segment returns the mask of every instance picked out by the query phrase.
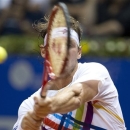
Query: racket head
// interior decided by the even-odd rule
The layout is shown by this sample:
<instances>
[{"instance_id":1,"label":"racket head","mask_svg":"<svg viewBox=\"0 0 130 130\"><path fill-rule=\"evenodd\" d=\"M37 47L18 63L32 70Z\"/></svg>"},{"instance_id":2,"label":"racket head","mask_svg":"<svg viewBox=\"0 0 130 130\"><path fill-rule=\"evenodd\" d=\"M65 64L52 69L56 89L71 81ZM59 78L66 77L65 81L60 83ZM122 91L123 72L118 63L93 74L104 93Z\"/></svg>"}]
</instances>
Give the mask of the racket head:
<instances>
[{"instance_id":1,"label":"racket head","mask_svg":"<svg viewBox=\"0 0 130 130\"><path fill-rule=\"evenodd\" d=\"M45 40L43 41L46 41L45 46L45 54L44 65L43 80L42 84L41 97L46 97L46 88L44 88L46 84L48 81L48 73L51 73L55 75L55 77L60 77L60 76L64 70L65 67L67 62L68 51L70 42L70 16L67 7L64 3L60 2L55 6L54 6L51 12L48 23L47 35L45 36ZM54 33L56 29L60 30L61 28L62 32L63 33L67 34L64 36L66 37L59 37L58 34ZM53 34L57 35L55 36L55 38ZM65 30L62 29L64 28Z\"/></svg>"},{"instance_id":2,"label":"racket head","mask_svg":"<svg viewBox=\"0 0 130 130\"><path fill-rule=\"evenodd\" d=\"M64 3L60 2L52 9L52 11L49 20L47 33L46 46L46 52L45 59L49 61L50 65L47 67L51 67L52 68L51 72L54 73L55 76L58 77L61 75L66 65L66 59L68 54L68 50L70 42L70 16L67 7ZM66 37L59 37L57 33L57 36L54 36L57 29L61 29L62 31L62 28L67 28L65 29L64 29L63 33L66 33Z\"/></svg>"}]
</instances>

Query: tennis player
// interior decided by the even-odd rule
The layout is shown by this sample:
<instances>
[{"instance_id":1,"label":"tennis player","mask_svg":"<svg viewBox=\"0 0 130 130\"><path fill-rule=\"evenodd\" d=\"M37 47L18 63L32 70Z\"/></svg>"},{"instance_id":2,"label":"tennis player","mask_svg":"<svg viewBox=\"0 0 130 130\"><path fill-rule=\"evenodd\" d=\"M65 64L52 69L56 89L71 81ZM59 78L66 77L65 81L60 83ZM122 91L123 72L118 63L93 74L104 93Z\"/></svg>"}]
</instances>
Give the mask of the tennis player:
<instances>
[{"instance_id":1,"label":"tennis player","mask_svg":"<svg viewBox=\"0 0 130 130\"><path fill-rule=\"evenodd\" d=\"M78 61L81 57L81 49L80 42L82 31L78 23L75 19L71 18L71 31L70 35L71 39L71 44L69 48L69 53L67 59L67 64L63 73L60 78L56 78L54 74L50 74L51 80L47 83L45 93L46 97L42 98L40 97L41 88L27 99L23 101L19 108L18 113L18 119L14 125L13 130L41 130L39 129L46 130L126 130L125 124L122 113L121 107L119 102L118 93L116 88L110 76L108 71L102 64L93 62L87 63L78 63ZM38 23L38 25L35 25L36 29L40 32L43 37L44 41L44 45L40 46L41 51L41 55L44 59L45 53L44 47L46 43L46 38L47 20L46 23ZM56 36L62 37L66 36L64 32L66 28L57 28L53 35Z\"/></svg>"}]
</instances>

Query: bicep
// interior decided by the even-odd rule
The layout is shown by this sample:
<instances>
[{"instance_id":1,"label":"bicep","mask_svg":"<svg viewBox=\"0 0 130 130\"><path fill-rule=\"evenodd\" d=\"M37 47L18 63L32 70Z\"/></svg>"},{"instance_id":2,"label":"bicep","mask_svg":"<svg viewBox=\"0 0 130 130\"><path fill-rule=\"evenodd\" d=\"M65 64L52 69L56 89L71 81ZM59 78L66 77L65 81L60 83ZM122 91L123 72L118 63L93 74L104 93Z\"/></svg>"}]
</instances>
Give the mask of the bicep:
<instances>
[{"instance_id":1,"label":"bicep","mask_svg":"<svg viewBox=\"0 0 130 130\"><path fill-rule=\"evenodd\" d=\"M98 94L98 85L100 81L98 80L91 80L84 82L76 83L73 90L75 92L75 96L76 94L78 99L79 98L82 104L91 100Z\"/></svg>"}]
</instances>

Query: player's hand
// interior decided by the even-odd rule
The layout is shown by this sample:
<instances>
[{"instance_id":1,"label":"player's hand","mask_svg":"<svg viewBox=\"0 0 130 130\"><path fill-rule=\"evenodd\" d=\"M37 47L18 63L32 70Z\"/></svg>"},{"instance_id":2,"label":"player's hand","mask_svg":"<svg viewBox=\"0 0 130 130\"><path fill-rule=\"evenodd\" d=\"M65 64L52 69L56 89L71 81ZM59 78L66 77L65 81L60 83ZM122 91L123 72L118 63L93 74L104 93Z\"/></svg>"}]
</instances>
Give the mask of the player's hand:
<instances>
[{"instance_id":1,"label":"player's hand","mask_svg":"<svg viewBox=\"0 0 130 130\"><path fill-rule=\"evenodd\" d=\"M34 98L34 103L35 101L34 108L34 112L36 116L41 118L42 119L47 116L47 115L52 113L52 108L51 104L52 106L52 101L50 97L47 97L47 96L43 98L41 96L37 97L39 96L35 97Z\"/></svg>"},{"instance_id":2,"label":"player's hand","mask_svg":"<svg viewBox=\"0 0 130 130\"><path fill-rule=\"evenodd\" d=\"M22 121L21 126L23 130L40 130L41 125L42 121L42 119L36 116L34 112L28 112L24 117Z\"/></svg>"}]
</instances>

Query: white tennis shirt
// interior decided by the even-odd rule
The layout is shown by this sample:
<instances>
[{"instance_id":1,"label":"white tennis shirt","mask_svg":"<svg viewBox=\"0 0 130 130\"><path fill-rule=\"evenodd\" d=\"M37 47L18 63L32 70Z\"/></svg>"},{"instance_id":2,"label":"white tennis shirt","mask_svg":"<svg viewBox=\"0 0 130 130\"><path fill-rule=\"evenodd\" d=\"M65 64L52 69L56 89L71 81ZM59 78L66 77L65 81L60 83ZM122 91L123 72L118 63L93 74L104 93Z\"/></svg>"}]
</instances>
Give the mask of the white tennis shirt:
<instances>
[{"instance_id":1,"label":"white tennis shirt","mask_svg":"<svg viewBox=\"0 0 130 130\"><path fill-rule=\"evenodd\" d=\"M90 102L86 102L85 104L81 106L77 109L73 111L63 115L58 113L52 114L50 114L44 119L42 127L43 127L42 130L62 130L60 129L69 130L126 130L126 129L121 109L119 102L117 89L116 88L106 68L102 65L98 63L90 62L92 63L78 63L78 68L73 77L73 78L72 82L66 87L70 87L72 83L73 84L77 82L82 82L90 80L100 80L100 82L98 86L98 93ZM14 130L22 130L21 127L21 123L22 119L27 112L34 109L33 108L34 102L33 97L40 94L40 89L27 99L23 101L19 108L18 115L18 119L14 126ZM48 96L52 96L56 94L59 90L49 90L48 92Z\"/></svg>"}]
</instances>

